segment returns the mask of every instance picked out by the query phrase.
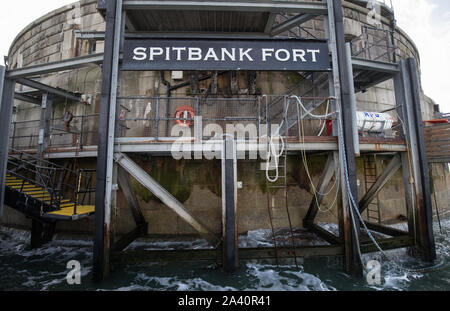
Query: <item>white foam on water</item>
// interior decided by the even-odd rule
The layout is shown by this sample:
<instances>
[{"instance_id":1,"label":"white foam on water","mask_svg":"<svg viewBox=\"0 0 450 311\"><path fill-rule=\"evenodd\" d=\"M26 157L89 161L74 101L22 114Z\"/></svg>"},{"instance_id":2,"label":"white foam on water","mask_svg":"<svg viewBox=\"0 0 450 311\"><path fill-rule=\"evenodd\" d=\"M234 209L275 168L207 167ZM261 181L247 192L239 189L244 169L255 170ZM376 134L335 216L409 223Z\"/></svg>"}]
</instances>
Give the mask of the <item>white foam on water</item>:
<instances>
[{"instance_id":1,"label":"white foam on water","mask_svg":"<svg viewBox=\"0 0 450 311\"><path fill-rule=\"evenodd\" d=\"M178 277L162 277L150 276L145 273L138 273L138 274L133 281L132 287L138 287L144 290L163 290L186 291L235 291L236 289L232 287L226 286L215 285L199 277L187 279L183 279ZM123 290L120 288L116 290Z\"/></svg>"},{"instance_id":2,"label":"white foam on water","mask_svg":"<svg viewBox=\"0 0 450 311\"><path fill-rule=\"evenodd\" d=\"M306 271L301 265L299 270L292 266L282 266L278 268L272 264L264 264L260 262L242 263L241 270L231 278L224 278L210 266L194 264L186 271L187 264L148 263L141 266L126 266L121 272L120 283L111 283L107 287L118 291L150 290L205 291L264 290L291 291L353 289L394 290L425 289L429 287L440 288L435 282L441 282L444 288L450 288L450 276L448 269L434 274L431 277L424 273L413 273L401 271L390 262L384 260L378 252L362 256L364 261L379 260L382 266L382 285L370 286L363 280L357 281L338 271L341 267L325 268L313 274ZM25 231L4 228L0 228L0 284L7 275L6 281L15 289L51 290L69 288L66 284L66 263L73 259L79 260L82 265L82 276L83 282L90 277L92 261L92 241L67 239L58 238L39 249L28 249L30 234ZM153 249L157 250L172 249L200 249L211 248L204 239L194 239L187 241L136 241L127 249ZM270 229L252 230L239 237L239 247L273 247L272 234ZM444 234L440 233L436 222L435 226L436 242L438 257L448 259L450 255L450 218L442 221ZM387 251L388 256L398 264L407 268L421 267L423 264L407 255L406 249ZM294 235L306 245L319 245L324 244L323 240L309 233L296 230ZM333 233L338 234L338 225L321 223L322 227ZM403 223L391 226L403 230L407 230L407 224ZM289 234L288 230L280 234ZM18 284L11 284L15 279Z\"/></svg>"},{"instance_id":3,"label":"white foam on water","mask_svg":"<svg viewBox=\"0 0 450 311\"><path fill-rule=\"evenodd\" d=\"M322 282L318 277L300 270L296 271L288 270L286 269L292 269L292 267L281 267L278 269L274 266L255 264L247 264L247 274L255 279L256 283L251 285L253 287L246 290L280 291L284 290L287 291L323 291L336 290Z\"/></svg>"}]
</instances>

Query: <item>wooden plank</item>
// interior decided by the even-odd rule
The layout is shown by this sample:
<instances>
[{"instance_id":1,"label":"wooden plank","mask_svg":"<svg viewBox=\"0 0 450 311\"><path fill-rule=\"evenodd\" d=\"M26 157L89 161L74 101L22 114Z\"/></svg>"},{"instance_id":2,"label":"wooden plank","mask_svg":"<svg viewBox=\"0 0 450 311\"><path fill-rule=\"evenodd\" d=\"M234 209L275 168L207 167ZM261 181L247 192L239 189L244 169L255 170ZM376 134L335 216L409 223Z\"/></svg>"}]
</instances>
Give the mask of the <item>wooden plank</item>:
<instances>
[{"instance_id":1,"label":"wooden plank","mask_svg":"<svg viewBox=\"0 0 450 311\"><path fill-rule=\"evenodd\" d=\"M433 149L434 148L431 148L436 146L445 149L449 149L450 147L450 137L449 139L443 140L442 139L440 140L427 141L425 145L427 147L427 151L429 148Z\"/></svg>"},{"instance_id":2,"label":"wooden plank","mask_svg":"<svg viewBox=\"0 0 450 311\"><path fill-rule=\"evenodd\" d=\"M397 171L401 166L401 159L399 154L396 154L382 173L360 201L359 203L359 207L361 214L365 210L384 186Z\"/></svg>"}]
</instances>

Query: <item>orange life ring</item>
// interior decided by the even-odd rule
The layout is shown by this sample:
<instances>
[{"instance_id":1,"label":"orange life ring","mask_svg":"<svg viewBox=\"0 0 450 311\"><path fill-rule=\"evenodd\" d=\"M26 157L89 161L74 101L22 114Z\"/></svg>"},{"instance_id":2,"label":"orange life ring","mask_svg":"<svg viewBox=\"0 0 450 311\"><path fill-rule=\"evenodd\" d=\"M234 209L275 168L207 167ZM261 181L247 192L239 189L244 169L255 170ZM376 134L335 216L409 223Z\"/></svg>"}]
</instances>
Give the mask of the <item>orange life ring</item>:
<instances>
[{"instance_id":1,"label":"orange life ring","mask_svg":"<svg viewBox=\"0 0 450 311\"><path fill-rule=\"evenodd\" d=\"M176 118L175 122L179 125L182 126L189 127L193 124L193 120L186 120L189 119L193 119L195 115L195 111L192 107L185 105L176 109L175 113L174 118Z\"/></svg>"}]
</instances>

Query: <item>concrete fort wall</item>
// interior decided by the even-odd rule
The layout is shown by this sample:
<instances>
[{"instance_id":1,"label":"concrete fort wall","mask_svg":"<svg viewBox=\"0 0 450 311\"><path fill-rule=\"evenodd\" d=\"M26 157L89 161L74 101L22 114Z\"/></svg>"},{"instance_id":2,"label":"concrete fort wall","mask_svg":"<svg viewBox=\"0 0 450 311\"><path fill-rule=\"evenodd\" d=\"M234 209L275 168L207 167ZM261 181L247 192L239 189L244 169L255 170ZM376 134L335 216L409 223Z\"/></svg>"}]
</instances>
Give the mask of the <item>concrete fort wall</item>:
<instances>
[{"instance_id":1,"label":"concrete fort wall","mask_svg":"<svg viewBox=\"0 0 450 311\"><path fill-rule=\"evenodd\" d=\"M13 69L67 59L88 54L90 49L89 42L75 39L75 31L105 31L105 22L96 9L97 0L83 0L54 11L33 22L18 35L10 48L8 60L9 68ZM133 159L138 163L212 230L219 233L221 221L221 167L219 161L176 161L171 158L155 157L144 155L132 155ZM60 119L68 110L75 115L93 115L84 125L91 133L84 141L84 145L95 145L97 124L95 114L99 112L99 105L101 90L101 69L97 66L73 70L42 76L40 82L75 92L92 95L91 105L72 104L65 101L54 102L53 119ZM269 228L267 205L265 174L260 168L260 161L239 161L239 180L243 180L243 189L239 189L238 212L238 225L240 233L260 228ZM149 225L149 234L166 235L195 233L192 229L133 179L133 185ZM294 225L299 227L312 198L312 188L307 178L300 157L289 157L289 181L296 186L290 186L288 193L289 206ZM124 72L121 95L166 96L166 90L159 72ZM393 221L406 214L402 174L398 172L379 194L383 221ZM357 95L358 110L379 111L393 108L395 104L393 81L387 81ZM258 72L256 76L256 88L260 94L285 94L286 90L301 81L297 74ZM345 31L348 41L361 35L363 25L367 24L367 8L358 4L362 1L344 1ZM437 199L441 207L449 209L448 186L450 182L450 176L443 165L433 165L433 175L437 191ZM394 35L398 56L403 58L414 57L420 65L419 53L414 43L401 29L397 29ZM133 228L133 220L123 194L118 191L118 209L115 215L118 232L126 232ZM40 120L40 108L17 100L14 121ZM336 195L334 189L325 199L322 209L330 211L319 212L318 222L337 222ZM93 217L73 223L58 223L58 231L91 232L93 228ZM29 227L30 223L23 215L6 207L2 221L5 225ZM307 156L313 181L317 184L326 160L325 156ZM237 72L238 96L253 96L247 72ZM318 18L303 25L307 32L320 37L324 36L323 22ZM434 103L421 90L423 119L432 119ZM17 125L16 134L25 136L36 132L39 122ZM126 136L146 136L145 123L133 123ZM218 77L219 94L227 95L230 77L228 73ZM358 190L361 197L364 193L363 161L358 157ZM189 80L189 73L185 71L182 80L173 80L170 72L165 72L163 77L173 85ZM185 97L190 95L188 86L173 91L172 97ZM28 137L15 142L21 146L33 146L37 137ZM134 103L136 116L143 113L148 102ZM79 166L95 167L95 159L79 159ZM379 171L386 166L388 157L378 156ZM381 19L383 29L390 30L390 20L385 15ZM55 135L52 140L63 143L71 137ZM275 217L285 211L274 204L272 211ZM92 52L103 52L103 43L98 41ZM200 83L200 89L207 90L210 83L206 80ZM308 130L314 133L321 124L312 124ZM242 113L247 113L255 107L240 108ZM162 109L161 115L167 113Z\"/></svg>"}]
</instances>

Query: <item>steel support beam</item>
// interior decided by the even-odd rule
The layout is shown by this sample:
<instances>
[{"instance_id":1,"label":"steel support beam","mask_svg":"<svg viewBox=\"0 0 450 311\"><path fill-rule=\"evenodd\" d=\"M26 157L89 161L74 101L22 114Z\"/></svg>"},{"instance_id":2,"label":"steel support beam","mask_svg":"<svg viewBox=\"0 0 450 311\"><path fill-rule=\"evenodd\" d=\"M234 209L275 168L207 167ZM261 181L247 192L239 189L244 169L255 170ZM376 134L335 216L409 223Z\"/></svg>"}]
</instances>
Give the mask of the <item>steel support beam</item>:
<instances>
[{"instance_id":1,"label":"steel support beam","mask_svg":"<svg viewBox=\"0 0 450 311\"><path fill-rule=\"evenodd\" d=\"M417 245L420 239L417 228L418 228L418 218L417 209L415 209L414 200L414 174L411 161L412 142L409 138L409 128L407 122L406 102L410 102L410 84L405 78L402 71L402 64L399 65L401 71L394 78L394 83L396 103L396 109L400 124L399 131L401 136L407 140L410 147L406 152L401 153L402 169L405 193L405 199L408 222L408 229L410 237L414 240L414 245Z\"/></svg>"},{"instance_id":2,"label":"steel support beam","mask_svg":"<svg viewBox=\"0 0 450 311\"><path fill-rule=\"evenodd\" d=\"M80 102L81 100L81 95L78 95L60 88L55 88L39 82L29 79L24 78L20 78L16 80L16 83L26 86L51 94L63 97L69 100L75 101L76 102Z\"/></svg>"},{"instance_id":3,"label":"steel support beam","mask_svg":"<svg viewBox=\"0 0 450 311\"><path fill-rule=\"evenodd\" d=\"M318 212L319 206L324 198L323 193L325 193L332 178L336 171L335 169L335 165L333 153L328 154L328 158L318 185L315 196L313 196L309 209L303 221L303 226L306 228L310 228L314 225L314 220Z\"/></svg>"},{"instance_id":4,"label":"steel support beam","mask_svg":"<svg viewBox=\"0 0 450 311\"><path fill-rule=\"evenodd\" d=\"M411 82L412 100L412 105L407 107L408 111L412 114L412 118L408 117L410 131L414 129L417 143L417 148L416 153L413 153L413 157L416 157L419 175L415 176L416 184L416 192L419 226L421 238L421 242L423 249L423 259L430 262L436 260L436 252L433 228L433 219L432 202L430 184L428 161L426 153L420 96L420 87L418 79L418 73L415 59L410 58L404 62L409 72L409 78Z\"/></svg>"},{"instance_id":5,"label":"steel support beam","mask_svg":"<svg viewBox=\"0 0 450 311\"><path fill-rule=\"evenodd\" d=\"M327 230L323 228L316 224L313 224L311 228L312 232L316 234L327 242L331 244L332 245L338 245L342 243L342 241L336 236Z\"/></svg>"},{"instance_id":6,"label":"steel support beam","mask_svg":"<svg viewBox=\"0 0 450 311\"><path fill-rule=\"evenodd\" d=\"M0 180L0 217L2 216L4 199L6 174L8 158L9 132L14 102L15 85L15 81L7 78L5 78L5 67L0 66L0 94L1 98L0 111Z\"/></svg>"},{"instance_id":7,"label":"steel support beam","mask_svg":"<svg viewBox=\"0 0 450 311\"><path fill-rule=\"evenodd\" d=\"M124 10L138 10L142 11L149 10L165 10L188 11L228 11L251 12L273 12L300 13L320 15L327 14L327 9L326 4L318 2L299 2L287 1L283 2L263 1L253 2L239 1L156 1L134 0L124 0L123 4Z\"/></svg>"},{"instance_id":8,"label":"steel support beam","mask_svg":"<svg viewBox=\"0 0 450 311\"><path fill-rule=\"evenodd\" d=\"M363 212L375 198L385 185L400 168L402 164L400 155L396 154L392 160L389 163L385 169L375 182L360 201L359 204L360 213L364 213Z\"/></svg>"},{"instance_id":9,"label":"steel support beam","mask_svg":"<svg viewBox=\"0 0 450 311\"><path fill-rule=\"evenodd\" d=\"M349 190L356 203L358 199L355 156L354 137L352 130L352 113L350 108L351 100L349 72L347 66L343 19L343 8L341 0L327 0L329 8L329 17L333 14L334 25L335 37L336 48L331 50L337 55L337 66L333 66L334 82L340 85L337 95L337 108L340 115L339 130L341 134L339 138L340 160L340 166L342 178L343 206L343 213L344 239L346 254L346 271L357 277L362 277L363 273L363 269L362 260L360 254L360 227L359 220L356 216L353 209L351 200L345 195ZM343 152L346 154L346 163L344 163Z\"/></svg>"},{"instance_id":10,"label":"steel support beam","mask_svg":"<svg viewBox=\"0 0 450 311\"><path fill-rule=\"evenodd\" d=\"M267 21L264 33L268 35L270 35L271 31L273 27L274 22L276 21L277 13L270 13Z\"/></svg>"},{"instance_id":11,"label":"steel support beam","mask_svg":"<svg viewBox=\"0 0 450 311\"><path fill-rule=\"evenodd\" d=\"M145 218L143 214L139 203L132 187L128 173L124 169L120 167L118 169L118 180L123 193L132 212L133 217L135 221L136 225L141 225L146 223Z\"/></svg>"},{"instance_id":12,"label":"steel support beam","mask_svg":"<svg viewBox=\"0 0 450 311\"><path fill-rule=\"evenodd\" d=\"M112 257L113 264L132 264L154 262L165 262L169 261L176 262L191 262L208 261L213 263L217 263L217 254L216 250L208 249L197 250L187 249L181 250L136 250L114 253ZM295 257L298 258L339 257L344 256L344 248L340 245L321 245L319 246L309 246L297 247ZM273 247L271 248L240 248L239 251L241 260L274 260L276 255ZM396 249L411 246L412 242L409 236L400 236L377 241L384 250ZM277 251L278 258L293 258L294 255L291 247L279 247ZM362 253L379 252L372 242L366 243L362 243L361 248Z\"/></svg>"},{"instance_id":13,"label":"steel support beam","mask_svg":"<svg viewBox=\"0 0 450 311\"><path fill-rule=\"evenodd\" d=\"M402 160L406 199L408 210L408 221L410 234L420 246L422 258L427 261L433 261L436 257L436 253L433 229L432 224L432 208L428 166L424 140L423 124L421 114L419 87L417 76L417 67L414 59L409 59L400 61L401 72L395 77L395 88L398 113L401 121L404 134L409 143L409 153L403 156Z\"/></svg>"},{"instance_id":14,"label":"steel support beam","mask_svg":"<svg viewBox=\"0 0 450 311\"><path fill-rule=\"evenodd\" d=\"M26 102L37 105L41 105L41 101L40 101L36 98L34 98L30 96L24 95L20 93L15 92L14 97L14 99Z\"/></svg>"},{"instance_id":15,"label":"steel support beam","mask_svg":"<svg viewBox=\"0 0 450 311\"><path fill-rule=\"evenodd\" d=\"M7 78L12 79L16 79L20 78L36 76L45 74L50 73L86 67L91 65L102 64L105 54L101 53L89 55L73 58L61 61L48 63L11 70L7 72Z\"/></svg>"},{"instance_id":16,"label":"steel support beam","mask_svg":"<svg viewBox=\"0 0 450 311\"><path fill-rule=\"evenodd\" d=\"M311 14L300 14L280 24L273 27L270 33L271 36L275 36L280 34L304 23L310 20L315 18L315 15Z\"/></svg>"},{"instance_id":17,"label":"steel support beam","mask_svg":"<svg viewBox=\"0 0 450 311\"><path fill-rule=\"evenodd\" d=\"M233 138L228 137L223 143L224 145L222 155L222 213L223 257L223 267L226 272L233 272L239 267L238 250L237 208L237 190L236 186L237 180L237 163L236 144Z\"/></svg>"},{"instance_id":18,"label":"steel support beam","mask_svg":"<svg viewBox=\"0 0 450 311\"><path fill-rule=\"evenodd\" d=\"M115 242L111 248L111 251L115 252L119 252L124 250L126 248L138 238L146 234L147 230L147 226L146 224L143 224L139 225L134 229L130 232L126 234L116 241Z\"/></svg>"},{"instance_id":19,"label":"steel support beam","mask_svg":"<svg viewBox=\"0 0 450 311\"><path fill-rule=\"evenodd\" d=\"M399 69L398 64L389 63L371 60L352 57L352 64L354 69L371 71L388 73L394 75L398 73Z\"/></svg>"},{"instance_id":20,"label":"steel support beam","mask_svg":"<svg viewBox=\"0 0 450 311\"><path fill-rule=\"evenodd\" d=\"M50 138L50 126L52 113L53 101L52 96L46 93L42 97L41 107L40 122L40 127L38 141L38 157L42 157L49 144Z\"/></svg>"},{"instance_id":21,"label":"steel support beam","mask_svg":"<svg viewBox=\"0 0 450 311\"><path fill-rule=\"evenodd\" d=\"M135 32L128 32L123 36L128 39L134 39L163 38L165 39L170 38L174 38L178 39L182 38L193 39L215 39L219 38L230 39L244 39L251 40L256 39L260 40L265 39L270 40L274 39L270 35L270 33L254 32L193 32L189 31L173 32L162 32L158 31L152 32L137 31ZM98 40L104 40L104 33L98 33L93 36ZM89 37L89 34L85 35Z\"/></svg>"},{"instance_id":22,"label":"steel support beam","mask_svg":"<svg viewBox=\"0 0 450 311\"><path fill-rule=\"evenodd\" d=\"M98 149L96 181L95 210L94 245L93 266L93 277L95 281L102 281L109 273L110 232L111 210L110 202L111 198L111 194L112 178L111 174L113 161L109 156L114 150L109 150L111 145L110 140L111 129L114 129L118 70L118 62L117 58L119 54L117 44L120 40L120 19L122 15L121 8L121 0L116 1L107 1L105 44L105 51L103 63L102 82L102 92L100 102L100 111L98 131Z\"/></svg>"},{"instance_id":23,"label":"steel support beam","mask_svg":"<svg viewBox=\"0 0 450 311\"><path fill-rule=\"evenodd\" d=\"M345 43L346 53L346 61L347 75L349 79L349 91L350 105L352 120L353 144L354 142L354 152L356 156L360 156L359 136L358 129L356 111L357 113L357 107L353 75L353 68L352 61L351 48L350 43Z\"/></svg>"},{"instance_id":24,"label":"steel support beam","mask_svg":"<svg viewBox=\"0 0 450 311\"><path fill-rule=\"evenodd\" d=\"M366 225L369 230L376 231L376 232L391 236L393 237L406 236L408 235L408 233L398 229L385 226L382 225L369 222L365 222Z\"/></svg>"},{"instance_id":25,"label":"steel support beam","mask_svg":"<svg viewBox=\"0 0 450 311\"><path fill-rule=\"evenodd\" d=\"M137 180L141 184L154 194L157 197L168 207L175 212L178 216L184 220L212 245L215 248L220 242L220 240L202 224L193 217L189 211L185 209L183 205L165 189L128 157L125 154L117 153L114 156L116 162Z\"/></svg>"}]
</instances>

